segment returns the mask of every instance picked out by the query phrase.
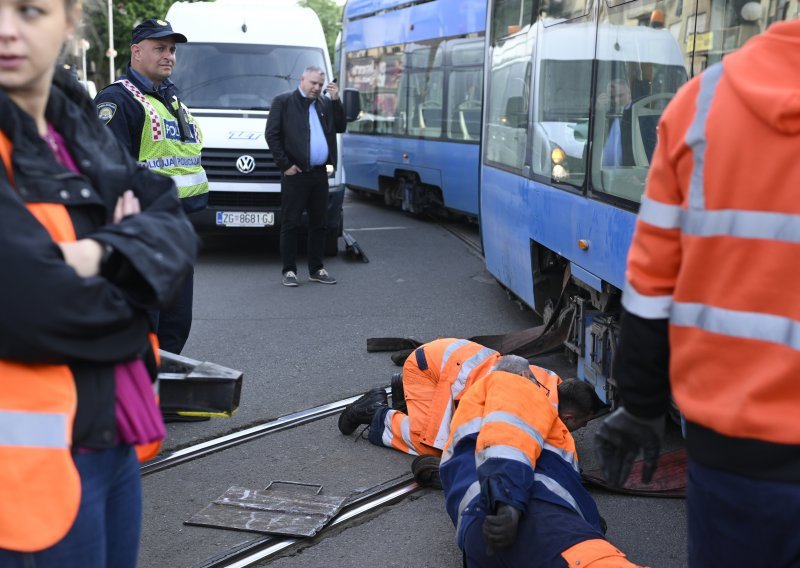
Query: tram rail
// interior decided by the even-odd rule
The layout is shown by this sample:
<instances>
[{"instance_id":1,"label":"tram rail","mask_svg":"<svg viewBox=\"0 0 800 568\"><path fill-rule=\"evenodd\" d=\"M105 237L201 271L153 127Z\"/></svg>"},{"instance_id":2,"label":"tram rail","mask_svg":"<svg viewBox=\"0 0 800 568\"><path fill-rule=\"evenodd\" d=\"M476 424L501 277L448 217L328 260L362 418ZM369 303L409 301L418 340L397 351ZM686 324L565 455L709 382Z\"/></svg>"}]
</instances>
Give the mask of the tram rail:
<instances>
[{"instance_id":1,"label":"tram rail","mask_svg":"<svg viewBox=\"0 0 800 568\"><path fill-rule=\"evenodd\" d=\"M242 568L254 565L302 543L313 543L329 534L333 528L399 501L421 488L410 475L404 475L379 485L365 493L353 496L331 522L315 536L310 538L281 537L264 535L241 544L199 564L194 568ZM356 400L358 396L348 398L289 414L240 431L229 434L187 447L143 464L140 469L142 476L165 470L190 461L252 441L273 433L299 426L336 414ZM388 395L391 387L385 387Z\"/></svg>"},{"instance_id":2,"label":"tram rail","mask_svg":"<svg viewBox=\"0 0 800 568\"><path fill-rule=\"evenodd\" d=\"M466 228L464 224L443 222L439 222L439 225L445 230L460 240L467 245L469 249L483 258L483 253L480 238L480 234L474 234L476 230L475 225L470 225Z\"/></svg>"},{"instance_id":3,"label":"tram rail","mask_svg":"<svg viewBox=\"0 0 800 568\"><path fill-rule=\"evenodd\" d=\"M283 416L273 420L178 450L166 455L144 463L140 468L141 475L144 476L171 468L184 463L255 440L270 434L295 427L333 415L341 411L348 405L358 399L360 395L347 398ZM387 395L391 388L386 387Z\"/></svg>"}]
</instances>

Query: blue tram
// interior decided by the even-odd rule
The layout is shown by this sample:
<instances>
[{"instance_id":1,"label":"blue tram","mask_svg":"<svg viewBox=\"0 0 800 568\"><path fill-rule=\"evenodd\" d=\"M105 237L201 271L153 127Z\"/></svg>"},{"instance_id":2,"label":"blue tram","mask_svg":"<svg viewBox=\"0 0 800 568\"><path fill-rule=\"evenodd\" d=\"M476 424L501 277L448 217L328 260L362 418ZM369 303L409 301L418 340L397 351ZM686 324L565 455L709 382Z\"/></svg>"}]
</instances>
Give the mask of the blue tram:
<instances>
[{"instance_id":1,"label":"blue tram","mask_svg":"<svg viewBox=\"0 0 800 568\"><path fill-rule=\"evenodd\" d=\"M797 0L596 0L489 0L488 11L479 217L486 266L496 279L546 319L556 316L558 301L568 309L559 313L569 320L566 348L578 363L577 376L592 383L603 400L614 401L611 361L617 340L618 311L628 250L656 139L658 120L665 106L688 77L718 61L775 20L798 17Z\"/></svg>"},{"instance_id":2,"label":"blue tram","mask_svg":"<svg viewBox=\"0 0 800 568\"><path fill-rule=\"evenodd\" d=\"M449 213L477 220L484 49L486 0L349 0L344 9L341 48L342 87L359 90L362 110L359 120L350 124L344 138L343 159L347 188L360 193L382 195L387 204L397 205L412 213Z\"/></svg>"}]
</instances>

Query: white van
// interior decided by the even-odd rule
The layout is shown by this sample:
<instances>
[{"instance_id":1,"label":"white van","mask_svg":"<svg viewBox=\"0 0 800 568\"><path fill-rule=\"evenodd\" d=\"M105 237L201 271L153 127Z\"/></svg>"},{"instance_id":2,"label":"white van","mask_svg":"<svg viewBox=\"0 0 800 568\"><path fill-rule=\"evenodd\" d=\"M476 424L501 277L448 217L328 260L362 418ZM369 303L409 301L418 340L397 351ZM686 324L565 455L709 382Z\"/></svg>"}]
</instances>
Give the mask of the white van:
<instances>
[{"instance_id":1,"label":"white van","mask_svg":"<svg viewBox=\"0 0 800 568\"><path fill-rule=\"evenodd\" d=\"M297 88L303 69L312 64L325 70L327 78L334 77L323 31L317 15L310 8L300 8L285 0L217 0L213 2L176 2L170 8L166 17L177 31L187 36L189 43L179 45L176 65L171 78L178 87L181 99L201 125L203 134L202 162L210 183L209 205L206 210L192 215L192 220L200 230L232 231L237 230L276 230L280 223L280 173L265 142L265 128L271 102L275 95ZM344 191L342 167L329 167L330 199L325 253L329 255L336 254L338 238L342 231L342 203ZM341 136L339 136L339 154L341 158Z\"/></svg>"}]
</instances>

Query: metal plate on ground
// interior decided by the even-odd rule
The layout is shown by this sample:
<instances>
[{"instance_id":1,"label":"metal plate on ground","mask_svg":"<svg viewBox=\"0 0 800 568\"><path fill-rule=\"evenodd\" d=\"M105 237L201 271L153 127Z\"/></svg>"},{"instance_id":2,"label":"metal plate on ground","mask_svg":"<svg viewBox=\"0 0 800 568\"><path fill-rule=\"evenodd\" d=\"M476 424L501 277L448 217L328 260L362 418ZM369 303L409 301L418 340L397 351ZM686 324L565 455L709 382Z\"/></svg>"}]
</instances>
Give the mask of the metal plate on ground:
<instances>
[{"instance_id":1,"label":"metal plate on ground","mask_svg":"<svg viewBox=\"0 0 800 568\"><path fill-rule=\"evenodd\" d=\"M338 513L345 501L345 497L310 494L301 494L270 489L258 490L232 486L220 497L186 521L187 525L203 526L295 537L312 537L320 530Z\"/></svg>"}]
</instances>

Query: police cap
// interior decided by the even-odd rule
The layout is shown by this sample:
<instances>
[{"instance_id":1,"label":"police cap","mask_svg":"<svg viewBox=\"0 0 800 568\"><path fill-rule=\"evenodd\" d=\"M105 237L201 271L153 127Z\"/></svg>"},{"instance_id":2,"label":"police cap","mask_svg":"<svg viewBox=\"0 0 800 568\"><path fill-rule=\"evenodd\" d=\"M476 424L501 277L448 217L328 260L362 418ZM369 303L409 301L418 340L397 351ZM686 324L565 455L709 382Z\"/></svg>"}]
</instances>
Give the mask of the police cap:
<instances>
[{"instance_id":1,"label":"police cap","mask_svg":"<svg viewBox=\"0 0 800 568\"><path fill-rule=\"evenodd\" d=\"M189 40L183 35L174 31L168 21L159 19L149 19L142 22L132 30L131 45L137 44L143 40L148 39L154 39L168 37L170 36L175 38L176 43L185 43Z\"/></svg>"}]
</instances>

